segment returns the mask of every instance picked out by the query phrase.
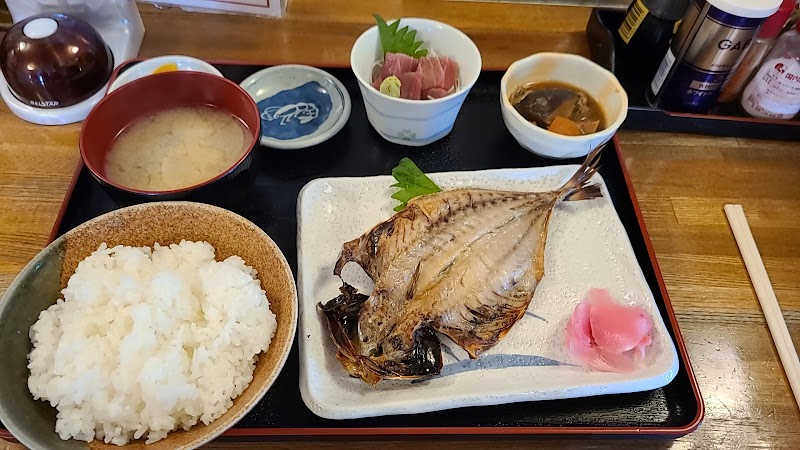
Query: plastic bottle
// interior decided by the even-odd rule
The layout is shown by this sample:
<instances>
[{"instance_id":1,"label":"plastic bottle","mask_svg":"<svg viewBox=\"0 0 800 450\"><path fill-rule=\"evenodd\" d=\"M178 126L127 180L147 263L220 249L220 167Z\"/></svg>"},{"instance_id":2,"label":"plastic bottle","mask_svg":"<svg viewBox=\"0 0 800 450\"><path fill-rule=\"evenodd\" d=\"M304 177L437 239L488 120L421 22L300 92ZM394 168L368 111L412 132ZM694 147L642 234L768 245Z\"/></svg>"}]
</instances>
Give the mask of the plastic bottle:
<instances>
[{"instance_id":1,"label":"plastic bottle","mask_svg":"<svg viewBox=\"0 0 800 450\"><path fill-rule=\"evenodd\" d=\"M754 117L780 119L790 119L796 116L800 110L800 21L797 22L796 28L785 33L779 38L759 69L744 89L740 102L741 108L748 114Z\"/></svg>"},{"instance_id":2,"label":"plastic bottle","mask_svg":"<svg viewBox=\"0 0 800 450\"><path fill-rule=\"evenodd\" d=\"M752 43L742 56L738 63L734 68L723 86L717 102L730 102L736 100L739 94L753 73L757 69L772 46L795 8L797 0L783 0L779 10L765 21Z\"/></svg>"},{"instance_id":3,"label":"plastic bottle","mask_svg":"<svg viewBox=\"0 0 800 450\"><path fill-rule=\"evenodd\" d=\"M708 113L715 104L723 83L742 54L750 45L755 34L765 19L777 11L783 0L692 0L683 21L647 91L647 97L651 104L657 104L668 110L698 113Z\"/></svg>"},{"instance_id":4,"label":"plastic bottle","mask_svg":"<svg viewBox=\"0 0 800 450\"><path fill-rule=\"evenodd\" d=\"M656 72L663 56L688 7L689 0L634 0L628 9L625 17L615 36L617 41L617 52L624 64L620 65L616 70L628 72L626 79L644 78L651 79Z\"/></svg>"}]
</instances>

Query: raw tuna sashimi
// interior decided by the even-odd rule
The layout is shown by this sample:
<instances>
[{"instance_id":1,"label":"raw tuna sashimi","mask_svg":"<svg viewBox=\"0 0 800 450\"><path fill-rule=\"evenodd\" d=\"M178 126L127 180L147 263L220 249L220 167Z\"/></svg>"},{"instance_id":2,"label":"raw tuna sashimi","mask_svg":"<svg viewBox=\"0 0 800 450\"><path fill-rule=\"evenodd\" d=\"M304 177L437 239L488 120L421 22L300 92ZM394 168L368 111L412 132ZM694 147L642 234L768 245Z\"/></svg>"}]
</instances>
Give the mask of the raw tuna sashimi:
<instances>
[{"instance_id":1,"label":"raw tuna sashimi","mask_svg":"<svg viewBox=\"0 0 800 450\"><path fill-rule=\"evenodd\" d=\"M457 65L452 59L445 57L424 57L420 59L417 70L422 72L423 85L422 87L423 91L435 88L439 88L448 91L454 87L458 69Z\"/></svg>"},{"instance_id":2,"label":"raw tuna sashimi","mask_svg":"<svg viewBox=\"0 0 800 450\"><path fill-rule=\"evenodd\" d=\"M447 85L446 74L448 71L448 65L450 65L450 59L443 57L424 57L419 60L418 71L422 72L423 86L423 91L435 88L440 88L446 91L454 84L454 78L449 86Z\"/></svg>"},{"instance_id":3,"label":"raw tuna sashimi","mask_svg":"<svg viewBox=\"0 0 800 450\"><path fill-rule=\"evenodd\" d=\"M423 90L428 90L434 88L441 88L444 83L444 70L438 58L434 57L424 57L419 60L418 71L422 74Z\"/></svg>"},{"instance_id":4,"label":"raw tuna sashimi","mask_svg":"<svg viewBox=\"0 0 800 450\"><path fill-rule=\"evenodd\" d=\"M458 76L459 68L457 63L453 60L449 58L444 58L444 63L443 65L445 70L444 75L444 84L440 87L449 93L455 88L456 82Z\"/></svg>"},{"instance_id":5,"label":"raw tuna sashimi","mask_svg":"<svg viewBox=\"0 0 800 450\"><path fill-rule=\"evenodd\" d=\"M401 98L419 100L435 99L443 97L453 92L455 87L458 71L458 64L453 60L447 57L424 57L417 59L404 54L387 53L382 68L371 83L374 88L379 89L383 81L390 76L395 76L400 79L401 87ZM412 83L405 87L406 82Z\"/></svg>"},{"instance_id":6,"label":"raw tuna sashimi","mask_svg":"<svg viewBox=\"0 0 800 450\"><path fill-rule=\"evenodd\" d=\"M566 339L570 357L577 363L597 370L615 372L630 372L636 369L639 361L644 358L646 348L653 342L650 333L653 327L652 317L641 307L622 305L612 298L606 289L591 288L587 297L577 305L566 328Z\"/></svg>"},{"instance_id":7,"label":"raw tuna sashimi","mask_svg":"<svg viewBox=\"0 0 800 450\"><path fill-rule=\"evenodd\" d=\"M401 83L400 94L401 98L415 100L419 100L424 97L421 96L422 90L422 81L421 74L417 71L400 74L398 77Z\"/></svg>"},{"instance_id":8,"label":"raw tuna sashimi","mask_svg":"<svg viewBox=\"0 0 800 450\"><path fill-rule=\"evenodd\" d=\"M373 81L373 85L378 89L383 80L390 76L398 76L404 73L411 72L417 70L418 60L410 56L403 54L391 53L387 53L385 57L383 65L379 74Z\"/></svg>"},{"instance_id":9,"label":"raw tuna sashimi","mask_svg":"<svg viewBox=\"0 0 800 450\"><path fill-rule=\"evenodd\" d=\"M400 73L411 72L415 71L418 66L418 60L415 58L404 54L390 53L386 55L386 59L396 60L396 64L399 65Z\"/></svg>"}]
</instances>

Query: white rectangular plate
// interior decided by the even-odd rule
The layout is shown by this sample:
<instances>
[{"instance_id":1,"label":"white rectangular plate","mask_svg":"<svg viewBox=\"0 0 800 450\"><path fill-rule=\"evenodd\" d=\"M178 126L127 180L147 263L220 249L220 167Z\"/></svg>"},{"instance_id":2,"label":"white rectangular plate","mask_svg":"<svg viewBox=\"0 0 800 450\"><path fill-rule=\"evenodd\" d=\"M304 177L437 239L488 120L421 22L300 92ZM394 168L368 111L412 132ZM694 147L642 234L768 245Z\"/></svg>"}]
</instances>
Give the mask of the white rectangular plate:
<instances>
[{"instance_id":1,"label":"white rectangular plate","mask_svg":"<svg viewBox=\"0 0 800 450\"><path fill-rule=\"evenodd\" d=\"M452 408L644 391L665 386L676 376L679 364L677 354L605 185L598 173L593 180L602 184L603 197L595 200L564 202L555 208L550 225L545 254L545 276L536 290L525 317L515 324L503 340L476 360L469 360L465 352L447 338L442 338L444 365L441 375L421 382L385 380L373 386L348 375L335 356L336 350L317 304L327 302L338 295L341 280L333 275L333 267L344 242L354 239L390 217L397 202L391 198L393 178L389 176L317 179L307 184L300 193L298 204L298 250L300 389L304 402L317 415L334 420L396 414L411 414ZM608 288L613 296L625 304L639 304L654 318L653 341L640 368L632 373L609 373L593 371L576 365L569 358L565 343L565 328L574 308L592 287ZM537 192L556 189L572 176L578 165L522 169L508 169L430 174L431 178L444 189L470 187ZM369 278L354 264L349 264L343 276L363 293L370 294Z\"/></svg>"}]
</instances>

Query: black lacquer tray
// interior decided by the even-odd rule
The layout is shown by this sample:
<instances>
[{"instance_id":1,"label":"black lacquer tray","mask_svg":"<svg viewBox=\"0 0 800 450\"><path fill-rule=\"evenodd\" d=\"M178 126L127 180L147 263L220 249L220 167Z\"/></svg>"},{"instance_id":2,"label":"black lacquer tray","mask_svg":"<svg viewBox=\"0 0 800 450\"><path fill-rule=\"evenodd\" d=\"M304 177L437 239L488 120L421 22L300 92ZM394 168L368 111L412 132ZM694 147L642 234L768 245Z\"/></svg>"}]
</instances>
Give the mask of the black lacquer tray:
<instances>
[{"instance_id":1,"label":"black lacquer tray","mask_svg":"<svg viewBox=\"0 0 800 450\"><path fill-rule=\"evenodd\" d=\"M526 435L543 434L651 434L677 436L693 431L703 418L703 404L627 173L622 162L622 155L616 140L603 153L600 170L679 354L680 370L675 379L663 388L640 393L457 409L431 413L339 421L323 419L313 414L301 400L298 380L299 362L296 342L281 375L262 401L225 436L243 439L264 439L277 436ZM501 72L483 72L468 96L451 134L431 145L419 148L400 146L386 142L369 126L356 79L349 68L326 69L344 84L352 98L352 113L347 125L329 141L304 150L279 150L259 148L252 168L219 191L201 200L226 208L247 218L264 229L281 248L294 272L297 267L296 232L296 204L299 190L313 178L336 176L367 176L388 174L402 157L409 156L426 172L525 167L581 163L580 159L563 161L538 157L520 147L506 129L501 118L499 96ZM52 235L52 239L92 218L120 207L100 186L83 166L79 166ZM250 65L216 64L224 76L238 82L263 67Z\"/></svg>"},{"instance_id":2,"label":"black lacquer tray","mask_svg":"<svg viewBox=\"0 0 800 450\"><path fill-rule=\"evenodd\" d=\"M609 10L594 9L587 25L587 35L592 59L607 69L615 73L628 94L629 102L628 117L621 127L625 129L689 133L719 136L800 141L800 119L786 120L753 118L745 115L734 102L716 105L709 114L699 114L675 112L661 109L657 106L651 106L645 97L645 93L654 74L642 74L634 70L619 70L624 67L636 66L636 61L630 61L616 51L613 33L618 29L624 18L625 12Z\"/></svg>"}]
</instances>

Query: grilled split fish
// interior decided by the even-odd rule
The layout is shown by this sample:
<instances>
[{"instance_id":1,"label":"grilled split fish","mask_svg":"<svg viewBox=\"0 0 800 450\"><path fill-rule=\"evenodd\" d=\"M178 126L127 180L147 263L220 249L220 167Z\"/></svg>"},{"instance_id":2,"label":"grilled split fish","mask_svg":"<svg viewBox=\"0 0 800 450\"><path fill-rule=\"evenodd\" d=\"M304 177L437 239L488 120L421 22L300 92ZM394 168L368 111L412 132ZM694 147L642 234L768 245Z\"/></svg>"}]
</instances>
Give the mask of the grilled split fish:
<instances>
[{"instance_id":1,"label":"grilled split fish","mask_svg":"<svg viewBox=\"0 0 800 450\"><path fill-rule=\"evenodd\" d=\"M442 365L441 347L436 332L446 335L475 359L498 342L524 314L544 273L544 252L549 221L555 206L561 202L595 198L601 195L599 186L589 181L596 171L600 150L592 151L570 180L557 190L537 193L473 189L458 189L421 196L410 200L404 209L358 238L344 244L334 268L334 274L341 277L342 268L350 261L359 264L376 285L369 297L344 282L339 296L318 306L324 313L331 337L337 348L337 357L349 374L373 385L382 379L417 378L440 373Z\"/></svg>"}]
</instances>

